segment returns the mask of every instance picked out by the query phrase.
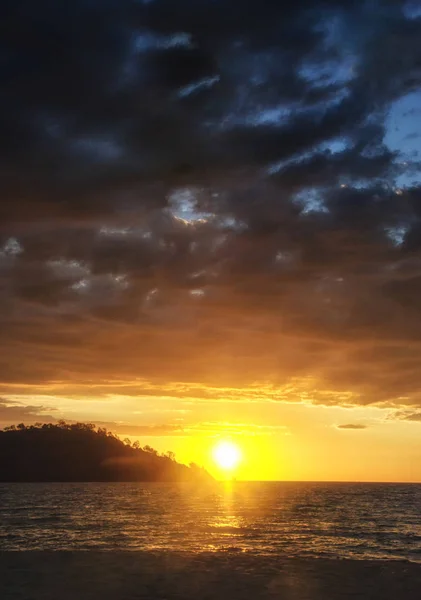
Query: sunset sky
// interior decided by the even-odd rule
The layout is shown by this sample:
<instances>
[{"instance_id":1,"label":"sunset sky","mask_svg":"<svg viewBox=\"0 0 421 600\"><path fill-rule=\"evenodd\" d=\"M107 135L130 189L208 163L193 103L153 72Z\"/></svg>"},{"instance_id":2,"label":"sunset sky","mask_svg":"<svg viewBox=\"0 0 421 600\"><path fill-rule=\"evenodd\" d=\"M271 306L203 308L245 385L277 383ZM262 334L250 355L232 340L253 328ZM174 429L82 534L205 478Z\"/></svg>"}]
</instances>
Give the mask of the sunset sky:
<instances>
[{"instance_id":1,"label":"sunset sky","mask_svg":"<svg viewBox=\"0 0 421 600\"><path fill-rule=\"evenodd\" d=\"M77 0L66 2L16 0L8 2L1 18L0 157L0 427L21 422L90 421L161 451L172 450L180 461L201 463L218 477L223 476L211 458L217 440L235 440L244 457L235 474L240 479L421 481L421 11L419 2L392 0L298 0L286 3L276 0Z\"/></svg>"}]
</instances>

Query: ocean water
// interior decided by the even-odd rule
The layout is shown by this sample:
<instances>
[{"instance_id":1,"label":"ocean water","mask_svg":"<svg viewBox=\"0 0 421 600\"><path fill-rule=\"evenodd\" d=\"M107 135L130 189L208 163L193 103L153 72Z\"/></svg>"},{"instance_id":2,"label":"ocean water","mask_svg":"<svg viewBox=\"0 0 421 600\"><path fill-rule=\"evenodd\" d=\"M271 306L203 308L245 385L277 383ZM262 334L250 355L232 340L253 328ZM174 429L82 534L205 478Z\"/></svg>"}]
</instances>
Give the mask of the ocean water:
<instances>
[{"instance_id":1,"label":"ocean water","mask_svg":"<svg viewBox=\"0 0 421 600\"><path fill-rule=\"evenodd\" d=\"M170 550L193 552L248 552L273 556L378 559L406 559L421 563L421 485L368 484L278 483L250 483L237 482L205 487L195 487L189 484L159 484L125 483L0 484L0 550Z\"/></svg>"}]
</instances>

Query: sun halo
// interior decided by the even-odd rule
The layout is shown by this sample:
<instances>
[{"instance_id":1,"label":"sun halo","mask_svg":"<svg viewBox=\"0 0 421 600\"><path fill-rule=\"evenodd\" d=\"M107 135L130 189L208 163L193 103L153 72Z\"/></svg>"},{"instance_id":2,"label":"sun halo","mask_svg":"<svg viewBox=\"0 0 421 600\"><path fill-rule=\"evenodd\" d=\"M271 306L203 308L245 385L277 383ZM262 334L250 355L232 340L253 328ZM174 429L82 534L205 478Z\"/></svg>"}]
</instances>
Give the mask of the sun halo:
<instances>
[{"instance_id":1,"label":"sun halo","mask_svg":"<svg viewBox=\"0 0 421 600\"><path fill-rule=\"evenodd\" d=\"M230 471L236 468L240 462L242 457L241 455L241 451L238 445L232 442L228 441L219 441L215 446L212 453L213 459L217 465L221 468L225 470Z\"/></svg>"}]
</instances>

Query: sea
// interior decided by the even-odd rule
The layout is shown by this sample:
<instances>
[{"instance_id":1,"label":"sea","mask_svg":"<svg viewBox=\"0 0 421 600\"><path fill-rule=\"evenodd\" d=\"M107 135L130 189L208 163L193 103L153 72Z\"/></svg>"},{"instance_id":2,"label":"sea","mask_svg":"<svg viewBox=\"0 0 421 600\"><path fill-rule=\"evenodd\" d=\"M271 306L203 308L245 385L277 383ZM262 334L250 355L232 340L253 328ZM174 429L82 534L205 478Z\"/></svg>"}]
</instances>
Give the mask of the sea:
<instances>
[{"instance_id":1,"label":"sea","mask_svg":"<svg viewBox=\"0 0 421 600\"><path fill-rule=\"evenodd\" d=\"M99 550L108 551L125 550L238 553L252 553L271 556L370 559L394 559L421 562L421 484L383 484L239 482L228 482L208 485L157 483L62 483L0 484L0 550L20 551L35 550Z\"/></svg>"}]
</instances>

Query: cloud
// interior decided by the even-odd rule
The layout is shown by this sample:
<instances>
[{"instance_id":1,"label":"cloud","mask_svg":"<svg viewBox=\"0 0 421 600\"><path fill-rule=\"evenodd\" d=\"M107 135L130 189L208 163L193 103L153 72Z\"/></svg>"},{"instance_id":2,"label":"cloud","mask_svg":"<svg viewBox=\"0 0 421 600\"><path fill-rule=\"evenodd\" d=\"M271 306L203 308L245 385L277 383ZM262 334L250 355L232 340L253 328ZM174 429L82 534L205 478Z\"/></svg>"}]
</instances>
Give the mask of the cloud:
<instances>
[{"instance_id":1,"label":"cloud","mask_svg":"<svg viewBox=\"0 0 421 600\"><path fill-rule=\"evenodd\" d=\"M178 424L163 424L146 426L148 425L140 425L124 424L112 422L97 422L98 427L104 427L120 436L125 435L144 437L185 437L187 434L182 425Z\"/></svg>"},{"instance_id":2,"label":"cloud","mask_svg":"<svg viewBox=\"0 0 421 600\"><path fill-rule=\"evenodd\" d=\"M131 422L94 420L97 427L105 428L119 436L158 437L186 437L198 434L202 437L217 437L222 432L235 436L263 436L279 434L289 435L288 427L281 425L267 425L250 423L223 421L195 421L178 418L175 423L139 424ZM1 398L0 403L0 427L17 423L33 424L38 422L47 423L57 423L62 415L51 416L50 411L54 412L54 408L45 407L41 405L30 406L9 398ZM160 410L158 417L162 418L166 411ZM65 421L71 423L77 422L73 417ZM172 409L166 412L177 412ZM182 415L188 411L181 411Z\"/></svg>"},{"instance_id":3,"label":"cloud","mask_svg":"<svg viewBox=\"0 0 421 600\"><path fill-rule=\"evenodd\" d=\"M17 424L23 422L29 422L33 423L38 421L41 422L54 422L58 419L50 415L45 411L54 411L54 409L38 406L24 405L18 402L5 398L0 398L0 426L8 424Z\"/></svg>"},{"instance_id":4,"label":"cloud","mask_svg":"<svg viewBox=\"0 0 421 600\"><path fill-rule=\"evenodd\" d=\"M193 396L197 389L233 389L232 397L256 385L268 398L334 404L389 404L421 407L419 360L421 353L421 304L420 189L417 183L397 187L397 181L419 167L385 144L387 114L397 101L420 87L420 19L407 15L404 2L353 3L337 0L299 1L288 7L272 0L223 3L219 0L134 2L111 0L86 3L78 0L62 11L46 2L7 3L2 21L4 27L0 137L0 194L7 200L0 205L0 369L4 394L23 385L45 392L55 385L84 388L81 394L110 393L141 378L159 393L178 384Z\"/></svg>"},{"instance_id":5,"label":"cloud","mask_svg":"<svg viewBox=\"0 0 421 600\"><path fill-rule=\"evenodd\" d=\"M401 410L393 411L388 417L388 419L393 420L399 420L413 422L421 422L421 411Z\"/></svg>"},{"instance_id":6,"label":"cloud","mask_svg":"<svg viewBox=\"0 0 421 600\"><path fill-rule=\"evenodd\" d=\"M112 431L122 435L140 436L143 437L167 436L176 437L180 436L185 437L197 434L213 437L220 435L222 433L237 436L259 436L272 435L281 433L285 435L289 434L286 427L281 425L258 425L250 423L234 423L233 422L207 422L166 424L146 426L111 422L101 423L98 426L104 426Z\"/></svg>"},{"instance_id":7,"label":"cloud","mask_svg":"<svg viewBox=\"0 0 421 600\"><path fill-rule=\"evenodd\" d=\"M362 424L344 424L340 425L337 425L337 428L343 430L362 430L367 429L367 426Z\"/></svg>"}]
</instances>

